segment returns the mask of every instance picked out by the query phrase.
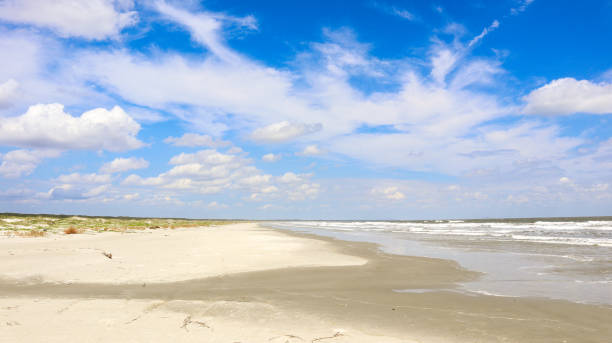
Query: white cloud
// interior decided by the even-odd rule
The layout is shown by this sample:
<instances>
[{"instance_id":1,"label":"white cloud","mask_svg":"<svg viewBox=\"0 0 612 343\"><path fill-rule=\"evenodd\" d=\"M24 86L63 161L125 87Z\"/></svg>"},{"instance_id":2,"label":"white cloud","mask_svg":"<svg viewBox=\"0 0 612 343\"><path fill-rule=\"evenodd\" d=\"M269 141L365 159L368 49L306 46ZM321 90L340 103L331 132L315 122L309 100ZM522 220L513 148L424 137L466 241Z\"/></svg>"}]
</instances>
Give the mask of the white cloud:
<instances>
[{"instance_id":1,"label":"white cloud","mask_svg":"<svg viewBox=\"0 0 612 343\"><path fill-rule=\"evenodd\" d=\"M382 63L368 56L366 48L351 40L350 35L331 34L334 40L328 43L317 43L303 70L294 75L258 65L249 61L231 65L210 59L202 61L189 61L180 56L163 55L151 60L121 52L83 56L83 73L98 79L130 101L164 107L172 103L184 103L205 112L206 122L215 123L232 121L239 126L248 127L242 123L276 123L266 129L259 128L260 138L281 141L310 130L295 124L308 117L311 122L322 124L323 129L315 136L318 141L349 134L362 125L393 125L415 127L426 125L448 135L464 135L467 130L480 122L506 114L507 110L499 106L495 97L489 94L466 91L460 87L478 83L481 78L487 77L486 85L493 85L491 75L499 71L498 63L484 61L468 70L452 62L449 68L456 69L461 78L449 89L436 85L432 85L409 69L401 70L391 62ZM363 74L390 82L400 82L400 90L367 96L355 90L350 84L349 77L352 73ZM181 119L200 124L201 117L178 112ZM304 78L306 86L295 92L292 79ZM444 80L450 69L438 73L438 80ZM479 69L492 71L479 74ZM153 87L140 87L146 83Z\"/></svg>"},{"instance_id":2,"label":"white cloud","mask_svg":"<svg viewBox=\"0 0 612 343\"><path fill-rule=\"evenodd\" d=\"M217 201L213 201L209 203L208 203L207 207L214 209L220 209L227 208L228 206L222 203L218 203Z\"/></svg>"},{"instance_id":3,"label":"white cloud","mask_svg":"<svg viewBox=\"0 0 612 343\"><path fill-rule=\"evenodd\" d=\"M234 146L227 150L227 153L232 154L249 154L247 153L239 147Z\"/></svg>"},{"instance_id":4,"label":"white cloud","mask_svg":"<svg viewBox=\"0 0 612 343\"><path fill-rule=\"evenodd\" d=\"M240 184L252 187L264 186L268 185L271 179L271 175L262 175L258 174L256 175L249 176L243 178L238 181Z\"/></svg>"},{"instance_id":5,"label":"white cloud","mask_svg":"<svg viewBox=\"0 0 612 343\"><path fill-rule=\"evenodd\" d=\"M415 19L415 16L410 12L404 9L402 9L394 7L393 10L393 14L404 19L410 20L411 21Z\"/></svg>"},{"instance_id":6,"label":"white cloud","mask_svg":"<svg viewBox=\"0 0 612 343\"><path fill-rule=\"evenodd\" d=\"M294 173L290 172L288 172L282 175L283 176L278 177L278 181L282 183L292 183L301 182L303 181L303 177Z\"/></svg>"},{"instance_id":7,"label":"white cloud","mask_svg":"<svg viewBox=\"0 0 612 343\"><path fill-rule=\"evenodd\" d=\"M278 191L279 189L275 186L271 185L263 188L261 190L262 193L273 193Z\"/></svg>"},{"instance_id":8,"label":"white cloud","mask_svg":"<svg viewBox=\"0 0 612 343\"><path fill-rule=\"evenodd\" d=\"M391 187L383 187L373 188L371 191L372 194L379 195L385 198L385 199L394 200L401 200L405 198L405 195L394 186L389 186Z\"/></svg>"},{"instance_id":9,"label":"white cloud","mask_svg":"<svg viewBox=\"0 0 612 343\"><path fill-rule=\"evenodd\" d=\"M1 84L0 85L0 109L10 107L17 95L17 92L20 84L13 79L9 79L9 80Z\"/></svg>"},{"instance_id":10,"label":"white cloud","mask_svg":"<svg viewBox=\"0 0 612 343\"><path fill-rule=\"evenodd\" d=\"M174 146L197 147L209 147L214 148L227 146L231 144L230 142L218 140L213 139L211 136L192 133L186 133L180 137L169 137L164 140L165 143L174 145Z\"/></svg>"},{"instance_id":11,"label":"white cloud","mask_svg":"<svg viewBox=\"0 0 612 343\"><path fill-rule=\"evenodd\" d=\"M110 183L112 179L111 175L105 174L99 174L93 173L87 174L74 173L61 175L56 180L65 184L84 184L88 185L93 184Z\"/></svg>"},{"instance_id":12,"label":"white cloud","mask_svg":"<svg viewBox=\"0 0 612 343\"><path fill-rule=\"evenodd\" d=\"M475 60L467 63L455 73L449 87L453 90L460 90L472 85L487 86L491 86L495 84L495 76L505 73L504 72L499 63L485 60Z\"/></svg>"},{"instance_id":13,"label":"white cloud","mask_svg":"<svg viewBox=\"0 0 612 343\"><path fill-rule=\"evenodd\" d=\"M14 150L0 156L2 162L0 165L0 175L7 178L15 178L31 174L42 161L45 158L59 157L60 152L55 150L28 150L22 149L20 150Z\"/></svg>"},{"instance_id":14,"label":"white cloud","mask_svg":"<svg viewBox=\"0 0 612 343\"><path fill-rule=\"evenodd\" d=\"M84 192L83 195L83 197L88 198L90 198L98 196L104 193L109 189L110 185L101 185L93 188Z\"/></svg>"},{"instance_id":15,"label":"white cloud","mask_svg":"<svg viewBox=\"0 0 612 343\"><path fill-rule=\"evenodd\" d=\"M101 172L110 174L120 172L137 169L147 168L149 166L149 162L142 158L130 157L128 158L117 158L110 162L104 164L100 169Z\"/></svg>"},{"instance_id":16,"label":"white cloud","mask_svg":"<svg viewBox=\"0 0 612 343\"><path fill-rule=\"evenodd\" d=\"M279 161L282 157L282 155L281 154L277 154L269 153L262 156L262 160L266 162L274 162Z\"/></svg>"},{"instance_id":17,"label":"white cloud","mask_svg":"<svg viewBox=\"0 0 612 343\"><path fill-rule=\"evenodd\" d=\"M171 158L169 163L175 165L185 165L189 164L198 163L203 164L208 166L221 165L228 165L234 163L240 164L244 162L244 160L235 155L221 153L213 149L207 149L205 150L201 150L195 153L182 153Z\"/></svg>"},{"instance_id":18,"label":"white cloud","mask_svg":"<svg viewBox=\"0 0 612 343\"><path fill-rule=\"evenodd\" d=\"M196 61L191 61L179 55L163 54L151 59L141 55L131 55L124 51L88 53L82 54L73 68L78 73L78 77L96 80L100 85L112 90L132 103L163 109L192 124L203 132L212 133L216 136L228 129L227 122L250 118L255 123L272 122L275 117L280 118L290 115L296 118L305 113L306 107L301 101L287 96L291 86L289 73L263 67L247 61L239 64L229 64L212 58ZM174 104L186 104L182 108ZM151 87L141 87L144 83Z\"/></svg>"},{"instance_id":19,"label":"white cloud","mask_svg":"<svg viewBox=\"0 0 612 343\"><path fill-rule=\"evenodd\" d=\"M523 195L512 195L512 194L507 196L506 201L516 204L524 204L529 202L529 198Z\"/></svg>"},{"instance_id":20,"label":"white cloud","mask_svg":"<svg viewBox=\"0 0 612 343\"><path fill-rule=\"evenodd\" d=\"M435 81L439 84L443 84L445 80L447 75L453 70L460 57L459 53L446 48L437 48L432 56L431 63L432 66L430 74Z\"/></svg>"},{"instance_id":21,"label":"white cloud","mask_svg":"<svg viewBox=\"0 0 612 343\"><path fill-rule=\"evenodd\" d=\"M607 114L612 113L612 83L596 83L586 80L577 80L573 78L562 78L553 81L539 88L534 90L524 97L526 104L522 112L528 114L563 115L578 113Z\"/></svg>"},{"instance_id":22,"label":"white cloud","mask_svg":"<svg viewBox=\"0 0 612 343\"><path fill-rule=\"evenodd\" d=\"M159 177L147 178L143 178L138 175L132 174L128 176L123 180L122 185L126 185L149 186L157 186L162 184L163 180Z\"/></svg>"},{"instance_id":23,"label":"white cloud","mask_svg":"<svg viewBox=\"0 0 612 343\"><path fill-rule=\"evenodd\" d=\"M361 134L342 137L333 141L328 147L335 152L381 166L401 167L426 172L440 172L448 175L465 176L474 173L478 170L494 169L496 174L503 174L510 178L522 162L561 161L566 158L571 150L584 143L583 138L561 137L557 126L545 126L535 122L524 122L509 126L486 125L471 131L471 137L460 137L456 128L444 129L440 132L454 132L452 135L440 134L437 130L442 125L452 125L452 121L447 123L431 124L433 130L428 129L428 125L413 129L411 133L381 134Z\"/></svg>"},{"instance_id":24,"label":"white cloud","mask_svg":"<svg viewBox=\"0 0 612 343\"><path fill-rule=\"evenodd\" d=\"M271 176L261 175L258 170L252 166L249 159L236 155L221 153L213 149L209 149L191 153L182 153L171 158L169 163L175 167L155 177L142 178L136 175L130 175L123 181L123 185L156 186L171 189L175 189L204 194L213 194L229 189L249 189L258 190L267 186Z\"/></svg>"},{"instance_id":25,"label":"white cloud","mask_svg":"<svg viewBox=\"0 0 612 343\"><path fill-rule=\"evenodd\" d=\"M123 199L128 200L134 200L140 197L139 193L128 193L130 194L125 194L123 195Z\"/></svg>"},{"instance_id":26,"label":"white cloud","mask_svg":"<svg viewBox=\"0 0 612 343\"><path fill-rule=\"evenodd\" d=\"M529 5L535 1L536 0L518 0L517 3L517 7L511 9L511 14L513 15L517 15L526 10Z\"/></svg>"},{"instance_id":27,"label":"white cloud","mask_svg":"<svg viewBox=\"0 0 612 343\"><path fill-rule=\"evenodd\" d=\"M468 44L467 46L470 47L474 46L477 43L481 40L488 34L494 30L499 27L500 24L498 20L494 20L489 26L484 28L482 32L471 40Z\"/></svg>"},{"instance_id":28,"label":"white cloud","mask_svg":"<svg viewBox=\"0 0 612 343\"><path fill-rule=\"evenodd\" d=\"M154 123L163 122L169 119L158 111L144 108L140 107L135 107L131 106L131 107L126 108L126 111L131 114L129 115L140 123Z\"/></svg>"},{"instance_id":29,"label":"white cloud","mask_svg":"<svg viewBox=\"0 0 612 343\"><path fill-rule=\"evenodd\" d=\"M252 165L252 161L244 156L218 152L214 148L191 153L182 153L171 158L169 162L173 167L169 170L156 176L144 178L133 174L123 179L122 186L152 186L165 189L196 194L215 194L233 192L247 192L254 194L251 200L259 200L266 197L283 198L291 200L299 200L315 197L318 193L319 185L308 182L308 176L289 173L279 179L263 173Z\"/></svg>"},{"instance_id":30,"label":"white cloud","mask_svg":"<svg viewBox=\"0 0 612 343\"><path fill-rule=\"evenodd\" d=\"M321 191L321 185L317 183L310 183L306 182L304 183L300 183L295 185L287 191L287 195L289 200L296 201L307 199L312 199L316 198Z\"/></svg>"},{"instance_id":31,"label":"white cloud","mask_svg":"<svg viewBox=\"0 0 612 343\"><path fill-rule=\"evenodd\" d=\"M373 2L373 6L378 9L385 13L405 19L409 21L412 21L416 19L416 16L411 12L405 9L400 8L395 6L391 6L383 3L377 2Z\"/></svg>"},{"instance_id":32,"label":"white cloud","mask_svg":"<svg viewBox=\"0 0 612 343\"><path fill-rule=\"evenodd\" d=\"M18 24L27 24L50 29L62 37L69 37L74 36L88 39L99 40L117 36L122 29L136 23L137 15L135 11L130 11L131 7L127 1L97 0L78 1L68 0L7 0L0 2L0 20Z\"/></svg>"},{"instance_id":33,"label":"white cloud","mask_svg":"<svg viewBox=\"0 0 612 343\"><path fill-rule=\"evenodd\" d=\"M110 106L116 102L86 82L83 78L83 74L75 74L73 69L78 63L74 58L75 53L81 50L77 48L64 46L64 41L30 30L15 29L9 30L4 26L0 25L0 58L0 83L12 79L18 84L18 88L11 92L10 105L4 113L11 116L25 112L29 105L40 103L62 103L68 106L74 106L85 109L93 104L97 106ZM14 84L8 89L13 89Z\"/></svg>"},{"instance_id":34,"label":"white cloud","mask_svg":"<svg viewBox=\"0 0 612 343\"><path fill-rule=\"evenodd\" d=\"M62 184L54 187L49 190L46 194L41 194L42 197L52 200L71 201L81 201L97 197L105 193L109 190L110 186L109 184L92 187L85 185Z\"/></svg>"},{"instance_id":35,"label":"white cloud","mask_svg":"<svg viewBox=\"0 0 612 343\"><path fill-rule=\"evenodd\" d=\"M319 123L315 124L291 123L287 121L284 121L275 123L262 128L259 128L253 131L251 138L257 141L269 143L273 143L284 142L298 137L316 132L321 130L323 126Z\"/></svg>"},{"instance_id":36,"label":"white cloud","mask_svg":"<svg viewBox=\"0 0 612 343\"><path fill-rule=\"evenodd\" d=\"M324 151L320 149L317 145L309 145L305 147L304 150L298 153L297 154L297 155L306 156L315 156L324 154Z\"/></svg>"},{"instance_id":37,"label":"white cloud","mask_svg":"<svg viewBox=\"0 0 612 343\"><path fill-rule=\"evenodd\" d=\"M241 17L235 17L217 13L207 12L201 11L196 14L190 12L167 4L165 1L157 1L156 6L157 10L168 19L173 21L183 26L189 30L194 40L207 48L217 57L226 62L234 63L238 62L242 59L240 55L236 53L225 45L222 35L222 31L223 25L233 25L251 30L257 28L256 22L253 16Z\"/></svg>"},{"instance_id":38,"label":"white cloud","mask_svg":"<svg viewBox=\"0 0 612 343\"><path fill-rule=\"evenodd\" d=\"M30 106L26 113L18 117L0 118L0 145L37 148L72 150L95 150L124 151L139 148L145 145L135 137L141 126L137 123L118 106L110 110L99 108L85 112L79 117L74 117L64 112L64 107L60 104L39 105Z\"/></svg>"}]
</instances>

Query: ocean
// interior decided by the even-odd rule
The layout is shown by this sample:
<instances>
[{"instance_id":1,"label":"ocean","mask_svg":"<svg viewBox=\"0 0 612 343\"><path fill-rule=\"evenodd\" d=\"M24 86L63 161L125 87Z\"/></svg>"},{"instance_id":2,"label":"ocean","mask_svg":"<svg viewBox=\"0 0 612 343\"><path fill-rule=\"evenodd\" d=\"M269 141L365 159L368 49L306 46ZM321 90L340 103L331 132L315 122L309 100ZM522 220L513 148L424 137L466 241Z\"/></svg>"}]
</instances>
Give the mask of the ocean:
<instances>
[{"instance_id":1,"label":"ocean","mask_svg":"<svg viewBox=\"0 0 612 343\"><path fill-rule=\"evenodd\" d=\"M542 218L410 221L288 221L270 222L263 224L274 228L303 232L346 240L378 243L386 253L448 259L458 262L462 267L483 273L478 280L461 284L458 288L450 290L466 293L516 297L538 297L569 300L574 302L612 305L612 217L583 217L579 218ZM437 290L396 289L395 292L424 292Z\"/></svg>"}]
</instances>

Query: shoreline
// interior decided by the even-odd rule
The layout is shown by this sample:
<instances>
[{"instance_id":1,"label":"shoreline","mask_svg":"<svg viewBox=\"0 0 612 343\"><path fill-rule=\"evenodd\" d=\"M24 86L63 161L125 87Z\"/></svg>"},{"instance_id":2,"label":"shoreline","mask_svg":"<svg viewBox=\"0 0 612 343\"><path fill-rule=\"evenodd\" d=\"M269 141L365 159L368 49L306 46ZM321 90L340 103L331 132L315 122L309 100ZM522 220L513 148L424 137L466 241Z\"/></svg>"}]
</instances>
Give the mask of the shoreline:
<instances>
[{"instance_id":1,"label":"shoreline","mask_svg":"<svg viewBox=\"0 0 612 343\"><path fill-rule=\"evenodd\" d=\"M333 265L330 257L326 258L328 265L317 265L305 257L301 265L283 266L265 270L239 271L195 279L150 283L78 283L44 282L25 284L0 279L0 320L5 320L11 306L41 308L42 304L35 306L32 302L36 299L49 304L79 301L100 302L97 307L109 302L133 302L134 306L147 304L143 313L165 313L166 317L178 316L190 324L199 321L216 328L214 332L200 325L199 334L174 325L178 341L207 339L212 342L244 342L273 341L274 337L290 342L321 337L330 342L412 342L548 342L552 341L583 342L600 342L611 335L612 307L580 304L567 301L531 298L514 298L452 292L458 282L474 279L479 274L461 268L455 261L421 257L402 256L383 253L375 243L350 242L309 234L262 227L257 224L248 224L254 232L242 232L241 235L276 233L277 237L291 237L283 242L291 246L290 255L295 254L296 242L304 244L301 248L323 242L320 251L345 261L344 265ZM241 332L233 332L232 328L238 328L245 336L230 338L224 336L223 326L228 334L240 336ZM154 322L146 324L142 314L137 321L147 328ZM286 332L279 336L272 335L277 331ZM89 322L94 330L102 328ZM401 289L418 292L394 292ZM226 254L238 253L227 248ZM61 317L71 311L64 310ZM35 315L26 311L22 315ZM88 311L80 310L81 315Z\"/></svg>"}]
</instances>

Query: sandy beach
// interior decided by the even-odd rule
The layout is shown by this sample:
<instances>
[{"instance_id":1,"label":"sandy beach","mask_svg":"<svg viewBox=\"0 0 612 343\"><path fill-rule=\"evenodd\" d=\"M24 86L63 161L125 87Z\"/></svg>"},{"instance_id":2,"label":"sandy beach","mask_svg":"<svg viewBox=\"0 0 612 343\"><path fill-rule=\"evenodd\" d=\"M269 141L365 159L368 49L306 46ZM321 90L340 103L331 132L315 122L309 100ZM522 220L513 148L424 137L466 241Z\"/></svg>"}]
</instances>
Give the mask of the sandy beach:
<instances>
[{"instance_id":1,"label":"sandy beach","mask_svg":"<svg viewBox=\"0 0 612 343\"><path fill-rule=\"evenodd\" d=\"M498 297L465 293L457 290L457 283L478 278L480 274L461 268L455 261L392 255L380 252L374 244L348 242L263 228L256 224L242 223L215 227L144 230L123 233L115 232L86 233L75 235L54 234L33 238L2 236L0 242L0 341L13 342L168 342L555 342L605 342L612 334L612 308L546 299Z\"/></svg>"}]
</instances>

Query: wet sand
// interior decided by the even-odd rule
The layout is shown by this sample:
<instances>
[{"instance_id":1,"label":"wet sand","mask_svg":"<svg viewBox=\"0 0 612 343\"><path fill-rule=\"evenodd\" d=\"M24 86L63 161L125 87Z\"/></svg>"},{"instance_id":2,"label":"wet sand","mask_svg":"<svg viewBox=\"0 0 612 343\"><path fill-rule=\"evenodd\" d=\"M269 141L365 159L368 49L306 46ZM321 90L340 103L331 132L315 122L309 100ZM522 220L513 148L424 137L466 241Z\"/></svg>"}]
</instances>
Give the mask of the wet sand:
<instances>
[{"instance_id":1,"label":"wet sand","mask_svg":"<svg viewBox=\"0 0 612 343\"><path fill-rule=\"evenodd\" d=\"M587 305L555 300L500 297L460 293L456 283L476 279L478 274L461 268L453 261L437 259L391 255L380 252L374 244L347 242L296 233L281 232L252 226L242 231L242 235L273 234L292 239L284 241L285 259L314 242L324 243L317 252L326 254L325 264L310 263L307 258L288 267L269 268L262 266L257 270L232 272L196 279L152 283L140 282L83 282L73 283L6 279L0 283L0 341L104 341L108 339L138 341L257 342L527 342L606 342L612 335L612 308L608 306ZM241 253L229 240L223 248L226 254ZM333 264L333 256L344 263ZM409 292L393 292L401 289ZM250 249L242 245L239 249Z\"/></svg>"}]
</instances>

